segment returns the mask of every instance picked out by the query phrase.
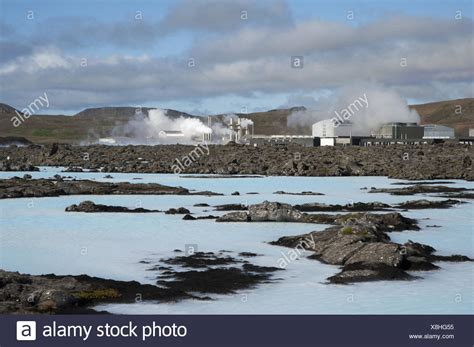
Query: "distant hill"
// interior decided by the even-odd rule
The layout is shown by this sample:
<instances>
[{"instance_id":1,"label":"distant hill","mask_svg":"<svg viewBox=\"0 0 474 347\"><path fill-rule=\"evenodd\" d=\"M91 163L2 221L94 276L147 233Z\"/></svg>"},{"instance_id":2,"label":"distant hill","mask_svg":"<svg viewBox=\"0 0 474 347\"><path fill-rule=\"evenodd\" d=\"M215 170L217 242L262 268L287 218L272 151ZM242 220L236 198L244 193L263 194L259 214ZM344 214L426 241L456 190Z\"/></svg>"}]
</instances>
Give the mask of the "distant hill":
<instances>
[{"instance_id":1,"label":"distant hill","mask_svg":"<svg viewBox=\"0 0 474 347\"><path fill-rule=\"evenodd\" d=\"M287 109L278 109L261 112L247 113L249 114L239 113L235 113L237 116L250 119L254 122L255 134L264 135L306 135L311 135L311 127L287 127L287 117L293 112L304 110L306 109L303 107L294 107ZM217 115L216 118L222 121L225 115Z\"/></svg>"},{"instance_id":2,"label":"distant hill","mask_svg":"<svg viewBox=\"0 0 474 347\"><path fill-rule=\"evenodd\" d=\"M88 129L88 124L87 120L82 122L78 119L74 120L73 117L57 115L35 115L28 118L19 127L14 127L11 118L17 116L14 108L5 104L0 104L0 136L3 137L13 136L24 137L36 143L45 143L57 141L60 142L80 142L86 134L84 129Z\"/></svg>"},{"instance_id":3,"label":"distant hill","mask_svg":"<svg viewBox=\"0 0 474 347\"><path fill-rule=\"evenodd\" d=\"M295 107L287 109L281 109L271 110L264 112L257 112L241 116L251 119L254 123L256 134L267 135L311 135L312 132L311 127L287 127L287 119L290 114L299 111L307 109L303 107Z\"/></svg>"},{"instance_id":4,"label":"distant hill","mask_svg":"<svg viewBox=\"0 0 474 347\"><path fill-rule=\"evenodd\" d=\"M79 143L82 141L90 141L95 140L100 137L105 137L109 136L115 127L125 124L135 115L136 107L116 107L88 108L72 116L56 115L34 115L27 119L19 127L14 127L11 120L12 117L16 116L15 108L5 104L0 104L0 136L19 136L24 137L36 143L49 143L53 142L68 143ZM173 118L181 116L186 117L198 117L174 110L168 110L168 116ZM152 108L141 108L142 112L146 114Z\"/></svg>"},{"instance_id":5,"label":"distant hill","mask_svg":"<svg viewBox=\"0 0 474 347\"><path fill-rule=\"evenodd\" d=\"M418 105L409 106L414 109L420 114L421 120L420 124L436 124L445 125L454 128L458 136L467 136L468 134L469 128L474 128L474 98L467 98L465 99L461 99L446 101L436 102Z\"/></svg>"},{"instance_id":6,"label":"distant hill","mask_svg":"<svg viewBox=\"0 0 474 347\"><path fill-rule=\"evenodd\" d=\"M72 143L78 143L104 137L110 136L112 130L116 127L124 124L135 115L136 107L113 107L89 108L82 111L73 116L55 115L33 115L22 124L15 128L10 119L16 115L14 108L6 104L0 104L0 136L17 136L24 137L36 143L49 143L53 142ZM474 128L474 98L435 102L426 104L409 106L421 115L421 124L440 124L449 126L454 128L458 136L466 136L469 128ZM237 115L250 119L254 122L255 134L270 135L280 135L285 134L298 135L311 135L310 127L293 128L287 126L287 118L293 112L305 109L301 106L287 109L280 109ZM200 117L174 110L168 110L168 117ZM222 120L225 115L216 115L214 120ZM150 108L141 108L142 112L147 113ZM203 123L207 120L203 118Z\"/></svg>"},{"instance_id":7,"label":"distant hill","mask_svg":"<svg viewBox=\"0 0 474 347\"><path fill-rule=\"evenodd\" d=\"M82 111L73 116L97 120L115 120L113 121L122 120L127 120L134 116L138 112L140 111L146 114L153 108L147 108L125 107L104 107L100 108L89 108ZM186 117L198 117L184 112L168 109L166 114L170 117L173 118L181 116Z\"/></svg>"},{"instance_id":8,"label":"distant hill","mask_svg":"<svg viewBox=\"0 0 474 347\"><path fill-rule=\"evenodd\" d=\"M15 112L15 108L12 107L12 106L2 103L0 103L0 118L3 115L14 114Z\"/></svg>"}]
</instances>

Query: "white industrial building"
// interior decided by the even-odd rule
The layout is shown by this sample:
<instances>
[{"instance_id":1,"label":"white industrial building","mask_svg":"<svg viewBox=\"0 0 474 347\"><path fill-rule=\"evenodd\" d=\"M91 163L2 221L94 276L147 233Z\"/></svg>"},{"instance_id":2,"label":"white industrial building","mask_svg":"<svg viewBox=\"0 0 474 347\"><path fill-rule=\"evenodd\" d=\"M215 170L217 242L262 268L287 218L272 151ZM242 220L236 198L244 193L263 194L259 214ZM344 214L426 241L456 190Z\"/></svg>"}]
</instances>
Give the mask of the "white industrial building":
<instances>
[{"instance_id":1,"label":"white industrial building","mask_svg":"<svg viewBox=\"0 0 474 347\"><path fill-rule=\"evenodd\" d=\"M99 144L108 145L115 145L117 143L116 139L112 138L99 138L98 142Z\"/></svg>"},{"instance_id":2,"label":"white industrial building","mask_svg":"<svg viewBox=\"0 0 474 347\"><path fill-rule=\"evenodd\" d=\"M455 138L455 134L454 129L446 126L434 124L423 125L424 131L423 139L453 139Z\"/></svg>"},{"instance_id":3,"label":"white industrial building","mask_svg":"<svg viewBox=\"0 0 474 347\"><path fill-rule=\"evenodd\" d=\"M184 133L183 133L180 131L162 130L158 133L159 137L166 138L179 138L184 137Z\"/></svg>"},{"instance_id":4,"label":"white industrial building","mask_svg":"<svg viewBox=\"0 0 474 347\"><path fill-rule=\"evenodd\" d=\"M351 123L336 124L332 119L326 119L313 124L312 129L312 136L322 138L330 138L346 136L351 136L352 127Z\"/></svg>"},{"instance_id":5,"label":"white industrial building","mask_svg":"<svg viewBox=\"0 0 474 347\"><path fill-rule=\"evenodd\" d=\"M345 145L352 144L353 139L352 132L352 123L336 123L331 119L326 119L313 124L312 129L312 137L316 140L314 145L325 146L333 146L337 144L341 145Z\"/></svg>"}]
</instances>

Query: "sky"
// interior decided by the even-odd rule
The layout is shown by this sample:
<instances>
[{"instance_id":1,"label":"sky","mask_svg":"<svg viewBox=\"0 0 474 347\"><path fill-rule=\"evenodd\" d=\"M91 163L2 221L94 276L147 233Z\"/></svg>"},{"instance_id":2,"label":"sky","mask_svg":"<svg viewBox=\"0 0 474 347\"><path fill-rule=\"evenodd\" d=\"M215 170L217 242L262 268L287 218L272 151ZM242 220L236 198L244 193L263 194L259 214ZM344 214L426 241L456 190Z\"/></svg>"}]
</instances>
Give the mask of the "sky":
<instances>
[{"instance_id":1,"label":"sky","mask_svg":"<svg viewBox=\"0 0 474 347\"><path fill-rule=\"evenodd\" d=\"M169 108L200 115L236 112L251 112L293 106L316 107L321 100L335 95L346 86L378 85L396 92L410 104L451 99L473 97L474 54L473 31L473 2L469 0L372 0L368 1L272 0L131 0L0 0L0 101L21 109L46 92L50 106L42 113L70 115L88 107L123 106Z\"/></svg>"}]
</instances>

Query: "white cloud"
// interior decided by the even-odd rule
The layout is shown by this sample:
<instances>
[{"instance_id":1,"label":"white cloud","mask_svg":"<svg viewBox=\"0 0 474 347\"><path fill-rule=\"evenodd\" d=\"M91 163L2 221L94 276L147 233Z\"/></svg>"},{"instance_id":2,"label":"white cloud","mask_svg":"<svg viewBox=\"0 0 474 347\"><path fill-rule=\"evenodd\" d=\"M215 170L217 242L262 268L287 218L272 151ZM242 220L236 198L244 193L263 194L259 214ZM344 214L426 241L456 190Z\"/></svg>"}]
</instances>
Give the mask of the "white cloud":
<instances>
[{"instance_id":1,"label":"white cloud","mask_svg":"<svg viewBox=\"0 0 474 347\"><path fill-rule=\"evenodd\" d=\"M58 52L48 51L40 51L35 53L31 56L29 61L23 63L27 65L26 70L30 72L34 72L40 69L69 68L71 65L65 57L61 56Z\"/></svg>"},{"instance_id":2,"label":"white cloud","mask_svg":"<svg viewBox=\"0 0 474 347\"><path fill-rule=\"evenodd\" d=\"M279 26L274 22L260 26L230 26L205 41L199 39L184 57L157 57L147 53L121 55L115 52L107 56L90 56L86 67L80 66L82 56L53 46L54 42L46 48L26 52L0 65L0 80L3 102L25 104L31 97L47 90L54 106L64 109L74 109L95 105L145 104L151 102L169 102L175 100L192 100L230 95L248 97L282 93L307 95L339 89L346 85L362 81L375 81L397 90L404 97L430 100L457 97L472 97L472 81L474 77L472 21L466 18L460 21L402 16L385 18L359 26L353 26L338 22L308 20L292 25L283 20L286 9L277 7L267 11L280 11L282 18ZM190 21L189 14L171 12L166 18L181 18L173 30L186 27L193 28L201 24ZM290 56L304 55L304 69L290 68ZM219 11L237 11L244 2L235 6L216 9L210 16L219 16ZM188 67L188 57L196 58L196 67ZM147 29L148 37L157 36ZM401 66L402 59L406 59L407 65ZM210 25L208 17L205 22Z\"/></svg>"}]
</instances>

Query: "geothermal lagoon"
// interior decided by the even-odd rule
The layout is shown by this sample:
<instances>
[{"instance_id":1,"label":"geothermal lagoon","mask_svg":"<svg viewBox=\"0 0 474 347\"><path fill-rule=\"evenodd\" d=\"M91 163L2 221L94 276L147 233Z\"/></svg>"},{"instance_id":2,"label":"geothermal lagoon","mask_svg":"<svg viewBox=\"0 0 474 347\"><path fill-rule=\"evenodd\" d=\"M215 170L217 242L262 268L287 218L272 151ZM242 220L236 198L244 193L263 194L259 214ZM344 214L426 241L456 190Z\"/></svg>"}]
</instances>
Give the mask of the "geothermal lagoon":
<instances>
[{"instance_id":1,"label":"geothermal lagoon","mask_svg":"<svg viewBox=\"0 0 474 347\"><path fill-rule=\"evenodd\" d=\"M65 212L66 207L87 200L100 204L162 210L181 207L188 209L194 217L210 215L220 216L227 212L213 210L213 206L223 204L256 204L266 200L295 204L318 202L328 204L342 204L377 201L394 204L416 199L443 200L428 194L413 196L398 196L385 193L369 194L365 188L394 188L393 183L408 182L380 177L253 177L211 178L203 176L163 174L129 174L111 173L112 178L105 178L105 173L62 173L63 168L42 167L41 171L30 173L35 178L51 178L57 174L74 178L110 182L157 183L200 191L210 191L225 194L221 196L182 195L93 195L8 199L0 200L1 228L0 264L4 270L32 274L78 275L83 274L118 280L131 280L152 284L156 283L157 273L147 270L161 259L176 256L176 250L186 251L191 248L200 252L225 252L233 257L242 252L251 252L259 255L252 258L252 263L261 266L277 267L291 249L268 244L284 236L298 235L327 228L322 224L282 223L269 222L255 223L218 223L214 220L182 220L182 215L146 213L83 213ZM439 261L437 271L416 271L419 279L411 281L380 281L345 285L327 284L327 278L338 272L338 266L324 264L306 257L312 253L304 251L296 260L289 261L284 270L275 272L271 281L230 294L211 294L207 301L189 299L176 302L139 301L129 304L101 304L94 309L120 314L376 314L474 314L473 262L451 263ZM431 209L400 211L404 216L418 220L419 231L392 232L389 236L394 242L403 243L409 240L430 245L441 255L461 254L473 258L473 210L470 202L447 209ZM474 188L474 182L451 180L450 187ZM301 195L273 194L281 190L294 193L306 191L318 192L325 195ZM0 172L0 179L23 176L24 172ZM209 204L199 208L195 204ZM238 190L240 195L231 195Z\"/></svg>"}]
</instances>

